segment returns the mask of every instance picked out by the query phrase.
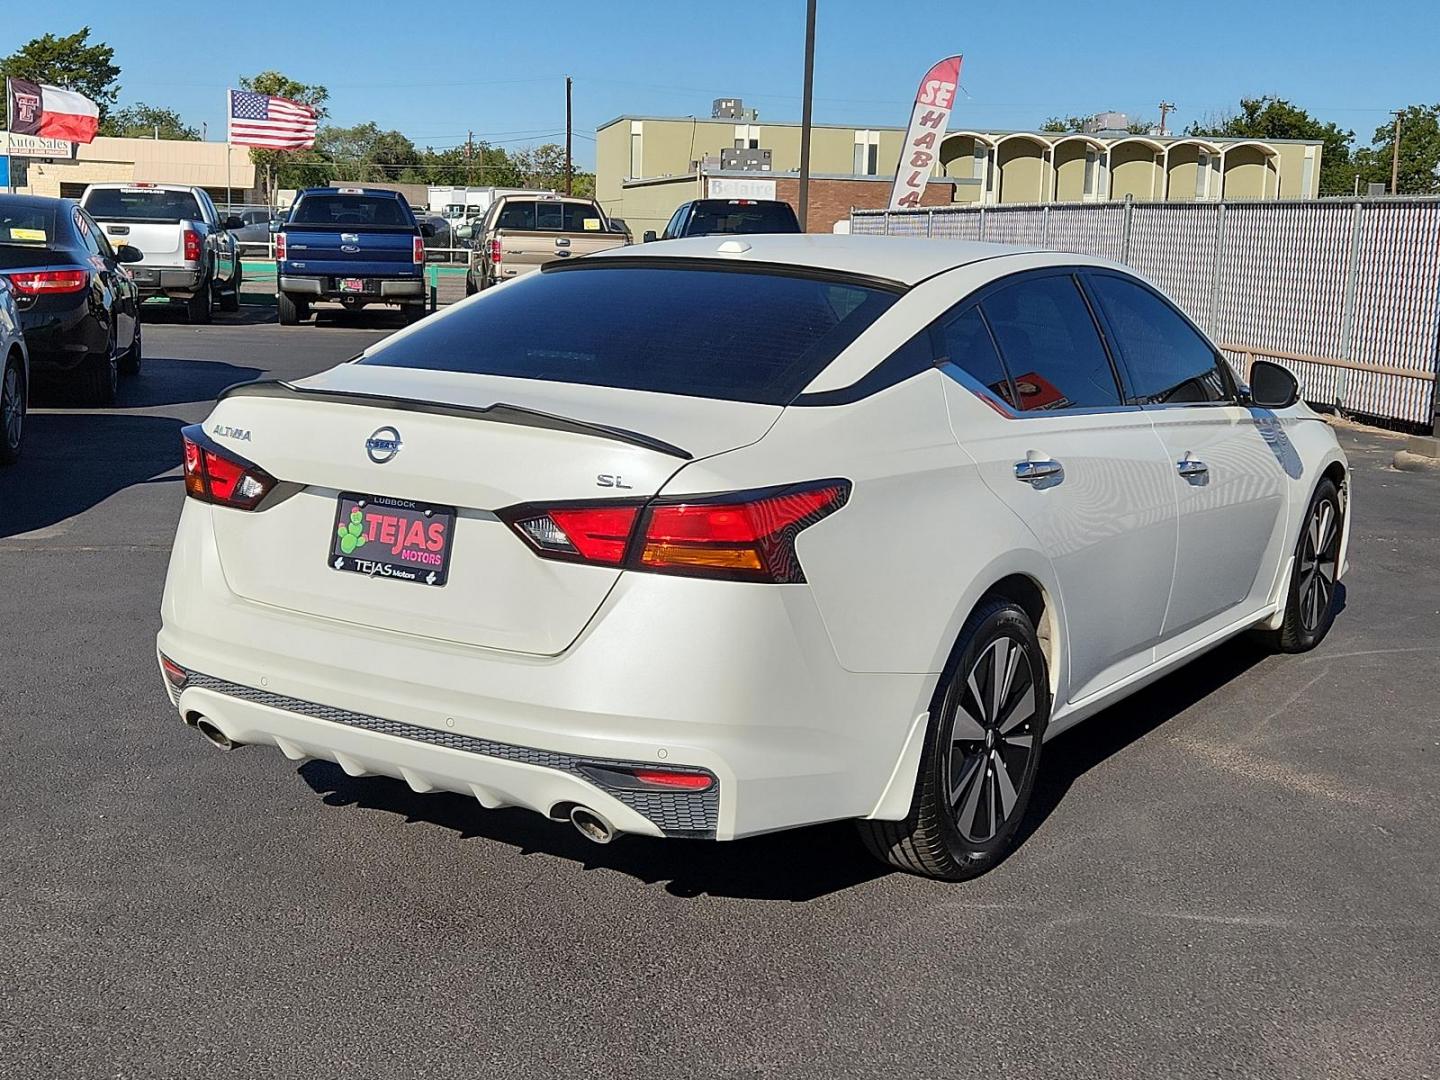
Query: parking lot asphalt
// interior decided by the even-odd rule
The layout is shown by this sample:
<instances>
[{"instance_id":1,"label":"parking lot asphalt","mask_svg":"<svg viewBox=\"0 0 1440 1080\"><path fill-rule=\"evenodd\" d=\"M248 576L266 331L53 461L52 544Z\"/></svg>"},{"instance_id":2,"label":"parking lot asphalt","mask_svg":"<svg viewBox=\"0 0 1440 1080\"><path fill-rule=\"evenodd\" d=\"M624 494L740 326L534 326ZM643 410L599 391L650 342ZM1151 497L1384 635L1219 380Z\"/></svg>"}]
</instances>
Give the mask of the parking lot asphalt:
<instances>
[{"instance_id":1,"label":"parking lot asphalt","mask_svg":"<svg viewBox=\"0 0 1440 1080\"><path fill-rule=\"evenodd\" d=\"M36 409L23 462L0 473L0 1064L6 1077L941 1077L1440 1077L1440 474L1392 471L1393 437L1342 428L1354 468L1354 532L1344 608L1327 642L1304 657L1268 656L1246 640L1229 645L1049 744L1024 845L994 872L973 883L947 886L887 871L868 860L846 823L727 844L630 839L595 847L566 826L381 779L351 779L330 763L293 765L271 750L219 753L180 724L161 687L152 648L169 545L182 500L177 433L227 384L258 376L300 376L351 356L393 325L375 316L283 330L250 309L218 326L193 328L163 316L146 326L147 365L112 410Z\"/></svg>"}]
</instances>

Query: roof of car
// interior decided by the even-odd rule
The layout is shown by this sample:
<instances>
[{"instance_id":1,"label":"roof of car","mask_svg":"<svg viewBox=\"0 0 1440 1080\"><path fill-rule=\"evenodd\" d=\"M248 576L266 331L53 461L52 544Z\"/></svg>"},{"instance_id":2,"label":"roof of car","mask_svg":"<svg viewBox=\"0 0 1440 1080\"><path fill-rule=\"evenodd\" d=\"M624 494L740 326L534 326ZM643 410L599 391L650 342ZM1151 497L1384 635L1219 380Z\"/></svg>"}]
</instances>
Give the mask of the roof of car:
<instances>
[{"instance_id":1,"label":"roof of car","mask_svg":"<svg viewBox=\"0 0 1440 1080\"><path fill-rule=\"evenodd\" d=\"M54 208L64 205L73 205L75 200L44 196L13 194L6 194L0 191L0 200L9 205L26 206L41 208Z\"/></svg>"},{"instance_id":2,"label":"roof of car","mask_svg":"<svg viewBox=\"0 0 1440 1080\"><path fill-rule=\"evenodd\" d=\"M328 195L357 194L365 196L383 196L403 199L401 193L388 189L346 185L342 186L316 187L301 190L296 196L296 200L302 197L316 195Z\"/></svg>"},{"instance_id":3,"label":"roof of car","mask_svg":"<svg viewBox=\"0 0 1440 1080\"><path fill-rule=\"evenodd\" d=\"M587 255L586 261L627 257L696 259L701 258L803 267L867 276L912 285L950 269L998 257L1038 252L1044 249L1012 245L905 237L820 234L744 234L684 238L616 248Z\"/></svg>"}]
</instances>

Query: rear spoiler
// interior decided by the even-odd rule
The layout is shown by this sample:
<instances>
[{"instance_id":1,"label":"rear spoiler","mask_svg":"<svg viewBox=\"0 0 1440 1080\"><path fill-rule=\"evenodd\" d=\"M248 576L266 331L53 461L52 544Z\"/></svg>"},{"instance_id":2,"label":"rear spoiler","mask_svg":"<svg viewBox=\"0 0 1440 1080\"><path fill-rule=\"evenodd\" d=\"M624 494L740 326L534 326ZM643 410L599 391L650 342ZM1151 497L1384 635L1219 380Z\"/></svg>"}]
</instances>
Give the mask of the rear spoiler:
<instances>
[{"instance_id":1,"label":"rear spoiler","mask_svg":"<svg viewBox=\"0 0 1440 1080\"><path fill-rule=\"evenodd\" d=\"M330 403L473 419L594 436L641 447L683 460L693 460L693 455L684 449L647 435L618 427L561 416L501 402L486 407L468 406L375 394L305 388L280 380L258 380L234 384L221 391L216 401L237 397L279 398L320 400Z\"/></svg>"}]
</instances>

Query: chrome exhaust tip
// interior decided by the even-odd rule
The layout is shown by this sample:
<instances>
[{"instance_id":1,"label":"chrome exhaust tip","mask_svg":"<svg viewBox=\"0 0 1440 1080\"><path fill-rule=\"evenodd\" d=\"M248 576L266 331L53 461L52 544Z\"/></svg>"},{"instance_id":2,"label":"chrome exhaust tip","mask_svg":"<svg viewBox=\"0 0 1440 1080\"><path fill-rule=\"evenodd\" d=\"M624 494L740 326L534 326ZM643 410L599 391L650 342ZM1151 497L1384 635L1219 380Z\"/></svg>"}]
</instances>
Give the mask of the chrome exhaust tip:
<instances>
[{"instance_id":1,"label":"chrome exhaust tip","mask_svg":"<svg viewBox=\"0 0 1440 1080\"><path fill-rule=\"evenodd\" d=\"M616 830L602 817L593 811L583 806L575 806L570 812L570 821L583 836L597 844L607 844L616 836Z\"/></svg>"},{"instance_id":2,"label":"chrome exhaust tip","mask_svg":"<svg viewBox=\"0 0 1440 1080\"><path fill-rule=\"evenodd\" d=\"M236 748L242 744L233 741L216 725L206 717L202 716L194 720L194 727L208 742L219 749L228 751Z\"/></svg>"}]
</instances>

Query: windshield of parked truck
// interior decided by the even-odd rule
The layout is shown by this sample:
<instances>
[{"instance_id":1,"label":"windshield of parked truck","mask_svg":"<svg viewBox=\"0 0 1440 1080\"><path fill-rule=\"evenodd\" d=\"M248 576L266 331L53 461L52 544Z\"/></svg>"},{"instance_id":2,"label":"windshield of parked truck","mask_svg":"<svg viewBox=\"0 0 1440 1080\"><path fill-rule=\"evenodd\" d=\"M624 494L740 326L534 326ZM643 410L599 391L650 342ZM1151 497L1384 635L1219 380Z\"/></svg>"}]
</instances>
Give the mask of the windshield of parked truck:
<instances>
[{"instance_id":1,"label":"windshield of parked truck","mask_svg":"<svg viewBox=\"0 0 1440 1080\"><path fill-rule=\"evenodd\" d=\"M407 212L398 199L388 197L345 194L315 194L303 196L292 212L288 224L323 229L354 229L377 230L401 229L409 231L414 228Z\"/></svg>"},{"instance_id":2,"label":"windshield of parked truck","mask_svg":"<svg viewBox=\"0 0 1440 1080\"><path fill-rule=\"evenodd\" d=\"M115 221L131 221L143 223L172 223L203 220L203 213L195 196L187 191L169 191L150 188L92 188L83 196L82 205L96 220Z\"/></svg>"}]
</instances>

